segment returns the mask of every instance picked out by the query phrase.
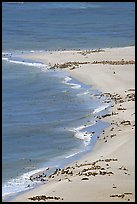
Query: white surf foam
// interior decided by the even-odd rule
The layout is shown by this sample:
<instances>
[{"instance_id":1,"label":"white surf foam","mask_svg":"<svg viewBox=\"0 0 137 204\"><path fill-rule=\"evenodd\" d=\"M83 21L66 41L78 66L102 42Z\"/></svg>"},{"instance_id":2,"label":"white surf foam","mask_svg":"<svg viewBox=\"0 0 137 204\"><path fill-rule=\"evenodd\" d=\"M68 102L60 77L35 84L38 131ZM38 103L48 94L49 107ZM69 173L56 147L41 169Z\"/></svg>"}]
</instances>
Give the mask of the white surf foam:
<instances>
[{"instance_id":1,"label":"white surf foam","mask_svg":"<svg viewBox=\"0 0 137 204\"><path fill-rule=\"evenodd\" d=\"M93 111L93 114L100 112L104 110L110 106L109 104L105 105L104 105L97 108Z\"/></svg>"},{"instance_id":2,"label":"white surf foam","mask_svg":"<svg viewBox=\"0 0 137 204\"><path fill-rule=\"evenodd\" d=\"M49 68L48 65L46 65L41 63L33 62L27 62L21 61L10 59L7 57L2 57L2 60L5 60L11 63L20 64L29 66L34 67L42 68L42 71L44 71L48 69Z\"/></svg>"},{"instance_id":3,"label":"white surf foam","mask_svg":"<svg viewBox=\"0 0 137 204\"><path fill-rule=\"evenodd\" d=\"M64 158L69 158L74 156L78 154L84 152L82 151L78 151L80 152L76 152L69 155Z\"/></svg>"},{"instance_id":4,"label":"white surf foam","mask_svg":"<svg viewBox=\"0 0 137 204\"><path fill-rule=\"evenodd\" d=\"M2 57L2 60L8 61L10 60L6 57Z\"/></svg>"},{"instance_id":5,"label":"white surf foam","mask_svg":"<svg viewBox=\"0 0 137 204\"><path fill-rule=\"evenodd\" d=\"M82 140L83 140L85 146L89 145L90 144L90 140L91 140L93 134L91 132L83 131L82 130L95 124L97 122L93 121L95 122L89 123L90 124L80 126L75 128L70 129L68 130L74 132L74 136L79 139Z\"/></svg>"},{"instance_id":6,"label":"white surf foam","mask_svg":"<svg viewBox=\"0 0 137 204\"><path fill-rule=\"evenodd\" d=\"M42 171L45 171L46 169L47 168L42 168L40 169L34 170L23 174L23 175L17 177L9 180L6 182L2 184L2 197L5 198L6 196L21 192L22 191L24 191L28 189L26 188L30 189L34 187L38 182L38 181L33 180L33 183L30 179L30 175L31 176Z\"/></svg>"},{"instance_id":7,"label":"white surf foam","mask_svg":"<svg viewBox=\"0 0 137 204\"><path fill-rule=\"evenodd\" d=\"M81 85L79 84L71 83L69 82L73 79L72 78L67 76L67 78L66 76L62 82L70 86L72 87L70 88L77 89L81 88Z\"/></svg>"},{"instance_id":8,"label":"white surf foam","mask_svg":"<svg viewBox=\"0 0 137 204\"><path fill-rule=\"evenodd\" d=\"M88 94L90 93L89 90L86 90L85 92L77 94L77 96L89 95Z\"/></svg>"},{"instance_id":9,"label":"white surf foam","mask_svg":"<svg viewBox=\"0 0 137 204\"><path fill-rule=\"evenodd\" d=\"M68 76L67 77L66 76L62 82L66 84L70 84L68 82L72 80L72 78Z\"/></svg>"},{"instance_id":10,"label":"white surf foam","mask_svg":"<svg viewBox=\"0 0 137 204\"><path fill-rule=\"evenodd\" d=\"M2 52L2 55L11 55L11 53L7 52Z\"/></svg>"}]
</instances>

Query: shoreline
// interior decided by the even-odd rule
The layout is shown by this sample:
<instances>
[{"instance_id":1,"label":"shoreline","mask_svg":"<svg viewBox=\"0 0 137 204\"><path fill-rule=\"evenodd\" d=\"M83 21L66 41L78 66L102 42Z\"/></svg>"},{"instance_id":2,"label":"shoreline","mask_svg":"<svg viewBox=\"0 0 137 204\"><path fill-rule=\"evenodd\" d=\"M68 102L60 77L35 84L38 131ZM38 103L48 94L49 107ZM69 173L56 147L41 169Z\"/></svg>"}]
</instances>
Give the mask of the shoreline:
<instances>
[{"instance_id":1,"label":"shoreline","mask_svg":"<svg viewBox=\"0 0 137 204\"><path fill-rule=\"evenodd\" d=\"M100 135L100 134L104 128L108 127L110 124L100 121L97 122L96 116L101 112L101 114L106 113L107 113L111 106L111 102L110 102L106 104L103 102L106 98L102 97L100 99L100 95L101 93L97 91L99 90L92 90L92 88L78 81L73 79L70 77L65 73L65 77L63 83L67 84L71 87L70 90L74 88L74 86L78 87L78 89L84 88L85 92L79 93L75 95L85 95L86 92L87 97L93 97L93 100L97 100L98 105L94 107L93 111L92 111L94 116L92 116L92 113L87 114L80 118L83 122L77 126L70 129L70 131L74 132L74 137L79 138L84 144L85 147L77 149L77 151L72 149L72 151L67 152L67 155L62 157L61 162L60 159L56 158L53 163L51 162L45 166L49 167L49 168L48 172L45 167L40 167L33 171L37 171L36 173L32 173L29 171L28 173L30 176L26 178L28 181L26 184L25 189L19 192L14 193L9 195L3 195L3 201L5 202L9 202L13 199L26 192L38 187L39 186L43 185L45 178L44 174L45 176L46 174L46 178L55 171L56 167L57 164L58 168L62 169L66 166L71 164L78 160L84 155L89 153L89 151L91 152L97 140L98 135ZM55 72L55 76L59 74L59 77L62 76L63 71ZM41 183L38 182L38 180L41 180ZM20 185L18 185L19 190L20 189ZM15 186L17 185L15 180ZM34 181L36 184L33 185ZM28 178L34 178L32 179L28 180L30 179ZM53 74L54 76L54 72L52 72ZM83 138L84 136L85 134L85 138ZM64 78L64 73L63 76ZM68 81L69 78L69 83ZM50 167L53 166L52 168Z\"/></svg>"},{"instance_id":2,"label":"shoreline","mask_svg":"<svg viewBox=\"0 0 137 204\"><path fill-rule=\"evenodd\" d=\"M76 63L67 64L68 67L64 68L71 76L81 82L92 86L96 89L101 90L104 95L114 101L114 104L111 108L110 113L99 118L104 121L108 122L112 125L102 132L91 153L89 153L76 162L75 162L64 169L64 173L59 171L55 173L54 178L50 178L51 181L47 184L38 187L20 195L13 199L14 202L19 202L21 201L26 202L41 199L40 200L71 202L72 201L123 201L135 201L135 146L134 148L135 134L135 101L134 97L135 93L135 64L121 64L117 65L103 64L90 64L94 61L100 62L104 60L110 62L118 61L123 59L126 61L135 60L134 46L131 47L102 49L104 50L98 52L76 51L53 51L38 53L31 53L26 55L22 55L23 58L29 59L38 60L53 67L56 63L60 64L70 62L78 62ZM43 195L50 197L39 197ZM28 199L29 197L33 197L32 200ZM72 173L70 173L70 168ZM35 196L40 196L36 198Z\"/></svg>"}]
</instances>

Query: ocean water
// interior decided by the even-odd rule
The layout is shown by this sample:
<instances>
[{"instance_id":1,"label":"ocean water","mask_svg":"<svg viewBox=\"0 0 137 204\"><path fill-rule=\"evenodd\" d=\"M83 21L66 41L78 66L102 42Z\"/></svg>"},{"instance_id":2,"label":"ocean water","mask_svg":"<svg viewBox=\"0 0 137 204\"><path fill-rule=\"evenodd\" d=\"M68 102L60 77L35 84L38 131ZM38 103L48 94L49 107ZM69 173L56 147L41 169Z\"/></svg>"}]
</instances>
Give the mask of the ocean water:
<instances>
[{"instance_id":1,"label":"ocean water","mask_svg":"<svg viewBox=\"0 0 137 204\"><path fill-rule=\"evenodd\" d=\"M64 48L65 49L86 48L113 47L134 45L135 41L135 2L78 2L66 2L68 3L60 2L43 2L39 3L35 2L27 2L22 4L4 3L2 5L2 46L3 50L31 50L52 49L50 50L60 49Z\"/></svg>"},{"instance_id":2,"label":"ocean water","mask_svg":"<svg viewBox=\"0 0 137 204\"><path fill-rule=\"evenodd\" d=\"M117 3L67 2L68 3L59 2L2 3L2 50L3 54L2 69L2 193L4 197L29 189L27 186L33 187L35 182L32 183L29 178L32 174L47 167L54 168L63 166L81 156L86 152L91 151L100 133L108 124L96 120L96 115L106 113L112 103L104 103L105 98L99 98L100 92L71 78L67 73L60 71L49 71L47 66L39 62L33 62L29 60L22 63L15 55L24 51L29 52L33 50L80 49L90 48L127 46L134 45L135 40L134 29L134 3Z\"/></svg>"}]
</instances>

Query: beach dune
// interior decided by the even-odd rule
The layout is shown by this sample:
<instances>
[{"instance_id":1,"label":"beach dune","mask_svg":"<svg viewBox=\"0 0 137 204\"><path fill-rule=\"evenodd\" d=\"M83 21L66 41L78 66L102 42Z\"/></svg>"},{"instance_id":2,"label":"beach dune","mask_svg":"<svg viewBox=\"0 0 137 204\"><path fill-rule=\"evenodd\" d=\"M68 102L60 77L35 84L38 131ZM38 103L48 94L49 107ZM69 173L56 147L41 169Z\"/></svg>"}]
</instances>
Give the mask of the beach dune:
<instances>
[{"instance_id":1,"label":"beach dune","mask_svg":"<svg viewBox=\"0 0 137 204\"><path fill-rule=\"evenodd\" d=\"M44 184L36 188L21 194L12 200L15 202L48 201L57 202L55 201L64 202L95 202L99 201L104 202L135 202L135 47L130 45L129 47L115 48L110 48L91 50L48 51L42 52L36 52L28 54L23 54L22 58L27 59L31 59L42 62L50 66L54 70L60 67L63 70L67 71L70 76L84 83L92 86L92 88L100 90L108 99L112 100L113 104L108 114L98 117L97 120L101 120L109 122L110 126L101 133L96 144L93 149L93 151L85 155L79 160L73 163L61 170L59 170L52 176L48 180L47 184Z\"/></svg>"}]
</instances>

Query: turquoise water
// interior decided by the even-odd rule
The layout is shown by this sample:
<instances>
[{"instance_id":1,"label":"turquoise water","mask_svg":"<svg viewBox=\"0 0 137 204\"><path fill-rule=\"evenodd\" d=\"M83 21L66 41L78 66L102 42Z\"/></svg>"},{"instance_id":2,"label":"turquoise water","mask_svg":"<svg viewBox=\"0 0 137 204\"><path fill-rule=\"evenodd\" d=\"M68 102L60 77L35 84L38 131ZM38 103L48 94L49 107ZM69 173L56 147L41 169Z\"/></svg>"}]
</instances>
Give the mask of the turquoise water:
<instances>
[{"instance_id":1,"label":"turquoise water","mask_svg":"<svg viewBox=\"0 0 137 204\"><path fill-rule=\"evenodd\" d=\"M79 157L87 151L91 151L102 129L109 125L96 120L96 115L105 113L111 104L103 103L97 96L100 92L73 79L67 73L60 71L49 71L47 67L37 62L28 61L21 64L19 60L15 58L15 54L22 51L45 50L88 48L127 46L134 45L134 3L102 3L70 2L66 3L60 2L43 2L39 3L2 3L2 47L3 51L2 72L2 171L2 190L3 196L23 191L28 185L33 186L29 179L30 175L48 166L52 168L63 165ZM91 132L96 132L93 136Z\"/></svg>"}]
</instances>

